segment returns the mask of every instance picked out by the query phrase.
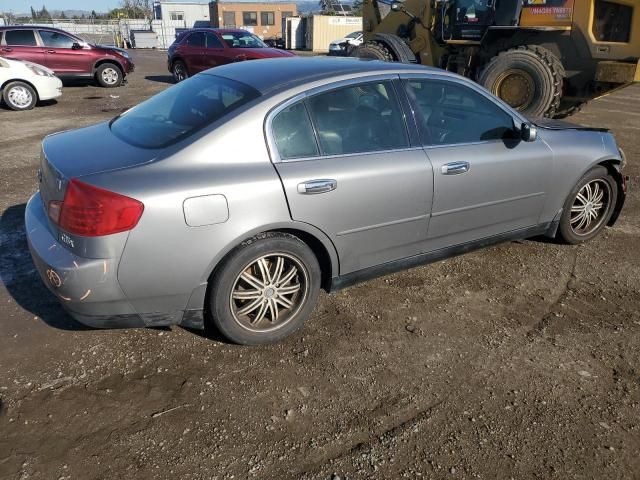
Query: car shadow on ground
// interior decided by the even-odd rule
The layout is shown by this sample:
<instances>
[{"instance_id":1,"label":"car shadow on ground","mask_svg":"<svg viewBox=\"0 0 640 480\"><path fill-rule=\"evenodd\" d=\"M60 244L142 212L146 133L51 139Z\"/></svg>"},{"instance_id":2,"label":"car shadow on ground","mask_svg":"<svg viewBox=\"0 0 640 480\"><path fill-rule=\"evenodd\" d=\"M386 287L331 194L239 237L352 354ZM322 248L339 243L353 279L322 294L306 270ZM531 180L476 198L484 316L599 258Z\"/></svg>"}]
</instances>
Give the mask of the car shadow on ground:
<instances>
[{"instance_id":1,"label":"car shadow on ground","mask_svg":"<svg viewBox=\"0 0 640 480\"><path fill-rule=\"evenodd\" d=\"M172 76L170 75L149 75L144 77L146 78L144 79L151 81L161 83L170 84L174 84L175 82Z\"/></svg>"},{"instance_id":2,"label":"car shadow on ground","mask_svg":"<svg viewBox=\"0 0 640 480\"><path fill-rule=\"evenodd\" d=\"M49 326L63 330L89 330L66 313L52 293L44 285L32 261L27 244L24 220L25 204L18 204L10 207L3 212L0 218L0 280L10 294L19 306L41 319Z\"/></svg>"}]
</instances>

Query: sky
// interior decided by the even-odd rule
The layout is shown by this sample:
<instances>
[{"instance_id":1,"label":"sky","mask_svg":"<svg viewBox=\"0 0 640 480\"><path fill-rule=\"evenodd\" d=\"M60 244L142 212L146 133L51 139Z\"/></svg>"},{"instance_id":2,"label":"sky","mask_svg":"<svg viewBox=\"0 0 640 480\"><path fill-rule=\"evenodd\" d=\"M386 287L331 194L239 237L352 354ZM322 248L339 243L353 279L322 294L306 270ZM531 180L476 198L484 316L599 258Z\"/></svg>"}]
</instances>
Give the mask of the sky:
<instances>
[{"instance_id":1,"label":"sky","mask_svg":"<svg viewBox=\"0 0 640 480\"><path fill-rule=\"evenodd\" d=\"M89 11L94 10L98 12L105 12L119 5L119 0L0 0L0 11L11 11L15 13L19 13L30 12L31 5L36 9L41 9L44 4L48 10L85 10Z\"/></svg>"}]
</instances>

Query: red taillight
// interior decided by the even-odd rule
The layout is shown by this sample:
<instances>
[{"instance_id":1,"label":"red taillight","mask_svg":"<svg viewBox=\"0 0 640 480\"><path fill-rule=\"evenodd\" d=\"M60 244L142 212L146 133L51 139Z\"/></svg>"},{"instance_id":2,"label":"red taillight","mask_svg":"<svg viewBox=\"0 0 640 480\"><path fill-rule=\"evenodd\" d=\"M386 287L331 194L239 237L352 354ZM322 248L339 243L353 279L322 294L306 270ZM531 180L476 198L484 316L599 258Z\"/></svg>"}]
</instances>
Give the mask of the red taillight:
<instances>
[{"instance_id":1,"label":"red taillight","mask_svg":"<svg viewBox=\"0 0 640 480\"><path fill-rule=\"evenodd\" d=\"M75 179L71 179L68 184L63 202L49 202L49 217L62 229L70 233L83 236L104 236L130 230L136 226L144 210L144 205L135 199L93 186Z\"/></svg>"}]
</instances>

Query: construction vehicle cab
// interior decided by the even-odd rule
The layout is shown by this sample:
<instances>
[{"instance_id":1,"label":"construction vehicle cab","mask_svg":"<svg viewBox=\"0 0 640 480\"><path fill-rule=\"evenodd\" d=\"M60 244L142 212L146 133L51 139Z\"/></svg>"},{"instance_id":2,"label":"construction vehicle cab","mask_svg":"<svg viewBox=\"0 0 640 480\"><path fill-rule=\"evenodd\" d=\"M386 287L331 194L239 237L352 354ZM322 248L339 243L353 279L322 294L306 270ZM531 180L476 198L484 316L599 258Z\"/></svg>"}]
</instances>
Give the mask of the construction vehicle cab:
<instances>
[{"instance_id":1,"label":"construction vehicle cab","mask_svg":"<svg viewBox=\"0 0 640 480\"><path fill-rule=\"evenodd\" d=\"M363 27L366 40L351 55L391 61L416 62L453 71L473 79L517 109L531 116L564 117L570 115L588 101L640 80L640 3L636 0L392 0L363 0Z\"/></svg>"}]
</instances>

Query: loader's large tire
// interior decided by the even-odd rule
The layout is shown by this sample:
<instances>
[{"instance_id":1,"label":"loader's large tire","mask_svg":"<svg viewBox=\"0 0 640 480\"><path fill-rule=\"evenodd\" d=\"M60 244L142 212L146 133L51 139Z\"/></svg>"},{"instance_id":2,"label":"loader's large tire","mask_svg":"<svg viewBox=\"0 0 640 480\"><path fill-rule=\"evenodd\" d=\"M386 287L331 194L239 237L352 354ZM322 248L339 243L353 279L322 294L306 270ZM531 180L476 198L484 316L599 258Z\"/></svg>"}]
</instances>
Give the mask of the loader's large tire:
<instances>
[{"instance_id":1,"label":"loader's large tire","mask_svg":"<svg viewBox=\"0 0 640 480\"><path fill-rule=\"evenodd\" d=\"M349 56L354 57L379 60L390 62L396 61L392 51L382 43L374 41L370 41L362 44L350 52Z\"/></svg>"},{"instance_id":2,"label":"loader's large tire","mask_svg":"<svg viewBox=\"0 0 640 480\"><path fill-rule=\"evenodd\" d=\"M568 102L562 101L555 114L554 118L560 119L568 117L580 112L583 107L587 102Z\"/></svg>"},{"instance_id":3,"label":"loader's large tire","mask_svg":"<svg viewBox=\"0 0 640 480\"><path fill-rule=\"evenodd\" d=\"M529 116L543 116L553 118L560 105L565 74L564 68L560 60L550 51L538 46L521 46L500 53L487 62L478 75L478 82L494 94L499 97L518 110Z\"/></svg>"}]
</instances>

